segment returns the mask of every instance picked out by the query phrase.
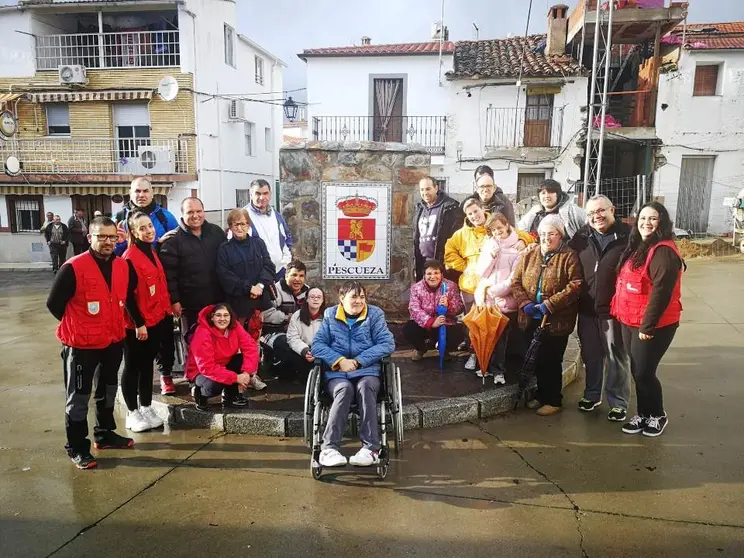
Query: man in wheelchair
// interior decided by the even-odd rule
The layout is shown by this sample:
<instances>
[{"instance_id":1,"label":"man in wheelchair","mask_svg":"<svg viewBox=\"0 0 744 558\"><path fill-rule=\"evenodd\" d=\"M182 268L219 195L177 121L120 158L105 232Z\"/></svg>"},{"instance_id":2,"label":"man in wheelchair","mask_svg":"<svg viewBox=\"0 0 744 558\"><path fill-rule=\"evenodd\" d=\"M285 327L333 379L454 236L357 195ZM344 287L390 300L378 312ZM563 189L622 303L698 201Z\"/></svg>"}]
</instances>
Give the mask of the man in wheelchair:
<instances>
[{"instance_id":1,"label":"man in wheelchair","mask_svg":"<svg viewBox=\"0 0 744 558\"><path fill-rule=\"evenodd\" d=\"M322 324L313 341L311 353L322 361L324 389L333 398L323 439L319 462L322 467L345 466L348 460L340 452L340 444L346 428L350 407L356 399L360 417L360 436L362 447L348 462L356 466L370 466L379 464L380 437L377 416L377 400L380 387L381 359L392 354L395 348L394 338L387 326L384 313L380 308L367 304L365 287L359 281L346 281L339 290L340 304L326 310Z\"/></svg>"}]
</instances>

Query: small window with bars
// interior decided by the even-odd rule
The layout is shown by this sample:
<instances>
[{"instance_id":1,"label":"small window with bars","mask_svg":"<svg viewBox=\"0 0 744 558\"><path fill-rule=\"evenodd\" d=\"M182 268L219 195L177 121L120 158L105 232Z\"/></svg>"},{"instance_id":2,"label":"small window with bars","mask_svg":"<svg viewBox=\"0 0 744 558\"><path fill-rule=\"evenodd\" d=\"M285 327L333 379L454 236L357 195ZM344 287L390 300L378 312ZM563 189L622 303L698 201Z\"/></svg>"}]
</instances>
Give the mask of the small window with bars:
<instances>
[{"instance_id":1,"label":"small window with bars","mask_svg":"<svg viewBox=\"0 0 744 558\"><path fill-rule=\"evenodd\" d=\"M448 179L445 177L432 177L434 181L434 182L438 188L438 191L447 194L448 192Z\"/></svg>"},{"instance_id":2,"label":"small window with bars","mask_svg":"<svg viewBox=\"0 0 744 558\"><path fill-rule=\"evenodd\" d=\"M246 207L250 202L250 189L236 189L235 193L236 195L236 207L241 208Z\"/></svg>"},{"instance_id":3,"label":"small window with bars","mask_svg":"<svg viewBox=\"0 0 744 558\"><path fill-rule=\"evenodd\" d=\"M260 56L255 56L255 81L257 84L264 85L264 61Z\"/></svg>"},{"instance_id":4,"label":"small window with bars","mask_svg":"<svg viewBox=\"0 0 744 558\"><path fill-rule=\"evenodd\" d=\"M697 65L695 71L693 96L715 96L719 93L718 88L720 65Z\"/></svg>"},{"instance_id":5,"label":"small window with bars","mask_svg":"<svg viewBox=\"0 0 744 558\"><path fill-rule=\"evenodd\" d=\"M7 196L6 199L10 220L11 232L15 233L28 232L39 232L43 219L43 200L42 196Z\"/></svg>"}]
</instances>

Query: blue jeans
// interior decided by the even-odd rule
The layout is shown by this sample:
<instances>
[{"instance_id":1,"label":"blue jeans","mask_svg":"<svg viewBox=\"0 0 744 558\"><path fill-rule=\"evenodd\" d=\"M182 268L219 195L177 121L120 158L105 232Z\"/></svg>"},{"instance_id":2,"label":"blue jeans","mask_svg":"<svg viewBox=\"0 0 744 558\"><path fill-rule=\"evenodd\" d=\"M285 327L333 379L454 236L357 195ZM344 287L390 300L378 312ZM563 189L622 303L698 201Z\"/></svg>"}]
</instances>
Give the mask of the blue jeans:
<instances>
[{"instance_id":1,"label":"blue jeans","mask_svg":"<svg viewBox=\"0 0 744 558\"><path fill-rule=\"evenodd\" d=\"M329 380L326 385L326 391L334 397L329 414L328 421L323 437L322 449L339 449L347 424L350 407L356 398L359 409L360 417L360 436L363 446L373 451L378 451L380 447L380 440L377 417L377 397L380 387L380 378L375 376L363 376L355 379L336 378Z\"/></svg>"}]
</instances>

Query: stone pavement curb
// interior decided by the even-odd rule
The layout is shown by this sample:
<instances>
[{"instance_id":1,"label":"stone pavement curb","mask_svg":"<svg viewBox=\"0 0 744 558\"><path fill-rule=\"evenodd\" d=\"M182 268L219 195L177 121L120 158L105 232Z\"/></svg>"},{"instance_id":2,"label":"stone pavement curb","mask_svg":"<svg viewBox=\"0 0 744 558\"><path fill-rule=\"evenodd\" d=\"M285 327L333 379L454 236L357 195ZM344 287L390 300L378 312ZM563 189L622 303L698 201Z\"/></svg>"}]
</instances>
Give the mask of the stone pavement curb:
<instances>
[{"instance_id":1,"label":"stone pavement curb","mask_svg":"<svg viewBox=\"0 0 744 558\"><path fill-rule=\"evenodd\" d=\"M227 433L285 437L303 437L304 413L296 411L245 410L225 412L218 410L207 412L197 410L192 403L178 398L154 394L152 404L153 410L172 428L204 428ZM404 431L442 426L483 419L513 411L517 388L516 384L469 395L404 405L403 410ZM583 365L576 337L571 336L563 364L563 383L564 387L576 380ZM117 395L117 403L126 411L120 389ZM349 431L355 432L355 422L350 420Z\"/></svg>"}]
</instances>

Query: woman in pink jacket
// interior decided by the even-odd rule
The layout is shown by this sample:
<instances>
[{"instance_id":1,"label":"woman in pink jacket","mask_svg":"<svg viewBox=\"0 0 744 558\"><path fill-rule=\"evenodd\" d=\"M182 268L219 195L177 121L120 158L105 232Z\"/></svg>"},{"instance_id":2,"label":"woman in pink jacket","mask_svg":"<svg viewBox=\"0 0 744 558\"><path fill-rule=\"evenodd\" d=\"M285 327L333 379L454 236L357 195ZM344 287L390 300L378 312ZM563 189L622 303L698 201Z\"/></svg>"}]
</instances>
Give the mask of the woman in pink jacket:
<instances>
[{"instance_id":1,"label":"woman in pink jacket","mask_svg":"<svg viewBox=\"0 0 744 558\"><path fill-rule=\"evenodd\" d=\"M411 319L404 327L404 335L407 341L413 345L416 351L413 361L421 361L427 349L427 341L433 346L438 339L439 327L443 326L447 328L447 352L453 351L463 339L463 332L461 327L457 325L456 317L465 310L458 286L453 282L444 278L444 267L438 260L429 260L424 263L424 279L412 285L410 293L409 310ZM438 315L438 308L440 304L447 309L443 316Z\"/></svg>"},{"instance_id":2,"label":"woman in pink jacket","mask_svg":"<svg viewBox=\"0 0 744 558\"><path fill-rule=\"evenodd\" d=\"M192 384L192 395L198 410L208 410L208 399L221 393L223 407L238 408L247 406L248 401L239 393L250 385L258 367L258 348L256 343L239 323L237 317L229 305L222 303L206 307L199 312L198 325L189 345L188 358L185 369L185 376Z\"/></svg>"},{"instance_id":3,"label":"woman in pink jacket","mask_svg":"<svg viewBox=\"0 0 744 558\"><path fill-rule=\"evenodd\" d=\"M509 320L509 324L499 339L491 357L488 371L476 370L476 376L493 375L495 384L505 384L506 354L510 331L517 320L518 305L511 294L511 280L522 252L526 247L526 242L510 224L505 216L499 212L490 215L485 226L489 237L484 244L476 266L476 273L481 278L474 294L476 306L497 307Z\"/></svg>"}]
</instances>

